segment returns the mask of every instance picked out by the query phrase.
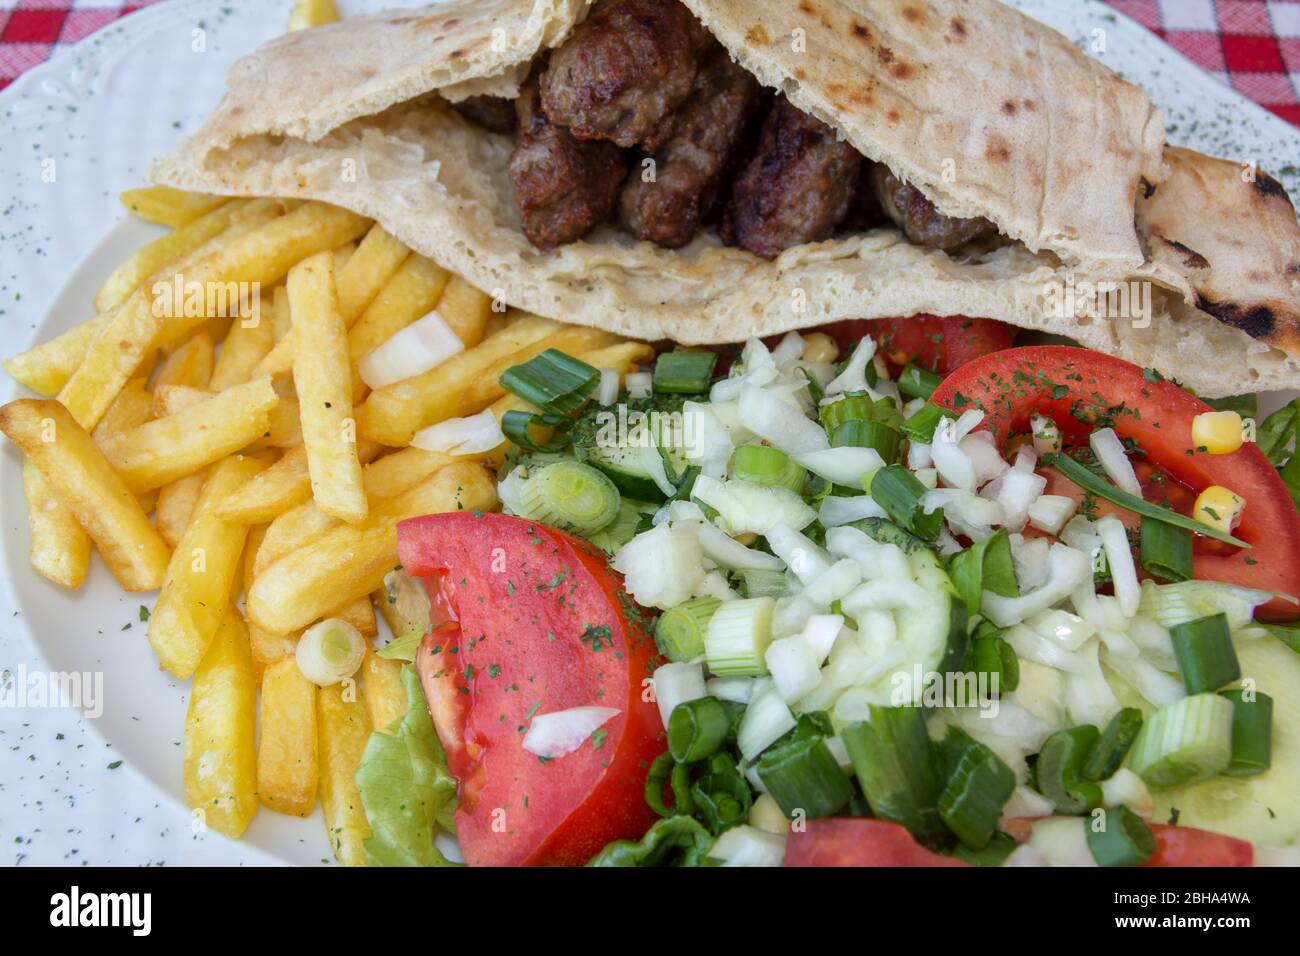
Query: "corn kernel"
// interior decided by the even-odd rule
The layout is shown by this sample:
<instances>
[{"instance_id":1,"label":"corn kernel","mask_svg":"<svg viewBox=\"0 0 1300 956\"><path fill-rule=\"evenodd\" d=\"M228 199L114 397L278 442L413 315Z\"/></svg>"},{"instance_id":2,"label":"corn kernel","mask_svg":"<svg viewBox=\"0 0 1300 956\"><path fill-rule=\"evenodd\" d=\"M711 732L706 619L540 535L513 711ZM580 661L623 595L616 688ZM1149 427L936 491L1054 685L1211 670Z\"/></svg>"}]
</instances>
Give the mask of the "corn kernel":
<instances>
[{"instance_id":1,"label":"corn kernel","mask_svg":"<svg viewBox=\"0 0 1300 956\"><path fill-rule=\"evenodd\" d=\"M1243 425L1241 417L1236 411L1209 411L1195 416L1192 425L1192 433L1193 445L1197 448L1203 448L1210 454L1229 454L1239 449L1243 443Z\"/></svg>"},{"instance_id":2,"label":"corn kernel","mask_svg":"<svg viewBox=\"0 0 1300 956\"><path fill-rule=\"evenodd\" d=\"M1229 489L1221 486L1213 485L1201 492L1194 505L1192 517L1225 533L1231 533L1241 516L1245 504L1245 500Z\"/></svg>"},{"instance_id":3,"label":"corn kernel","mask_svg":"<svg viewBox=\"0 0 1300 956\"><path fill-rule=\"evenodd\" d=\"M824 333L815 332L804 336L804 349L802 355L804 361L819 363L832 363L836 361L839 355L839 349L834 339L830 336Z\"/></svg>"}]
</instances>

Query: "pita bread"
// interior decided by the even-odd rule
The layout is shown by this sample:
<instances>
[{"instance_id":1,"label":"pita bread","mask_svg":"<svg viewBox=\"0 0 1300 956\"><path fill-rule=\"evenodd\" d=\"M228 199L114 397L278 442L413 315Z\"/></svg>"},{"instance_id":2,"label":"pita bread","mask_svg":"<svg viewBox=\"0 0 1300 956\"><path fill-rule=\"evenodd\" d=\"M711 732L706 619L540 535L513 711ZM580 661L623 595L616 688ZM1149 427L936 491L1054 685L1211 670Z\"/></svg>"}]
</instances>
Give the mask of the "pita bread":
<instances>
[{"instance_id":1,"label":"pita bread","mask_svg":"<svg viewBox=\"0 0 1300 956\"><path fill-rule=\"evenodd\" d=\"M910 245L891 229L792 248L769 263L703 234L682 251L663 250L610 228L547 254L534 249L523 236L507 170L512 141L467 124L443 101L486 89L509 94L539 49L560 44L585 10L583 2L475 2L367 18L284 37L253 54L232 71L229 93L208 125L152 170L155 180L182 188L241 195L277 195L329 201L375 218L409 245L513 305L546 316L646 339L671 338L687 344L734 341L847 318L875 318L923 312L995 317L1023 327L1065 334L1103 352L1179 357L1184 363L1162 369L1210 396L1239 393L1243 377L1264 390L1300 384L1300 363L1230 328L1230 346L1242 361L1206 366L1196 342L1215 321L1198 313L1174 322L1155 296L1156 321L1131 336L1114 320L1090 318L1087 300L1066 311L1047 309L1051 293L1074 282L1073 260L1087 250L1127 262L1114 223L1133 223L1131 193L1150 168L1152 110L1096 108L1116 142L1125 142L1096 187L1096 196L1120 210L1078 234L1077 256L1015 244L964 259ZM1035 30L1044 67L1029 99L1052 103L1051 64L1079 82L1105 85L1104 74L1052 32L989 0L877 3L856 0L835 9L856 12L874 36L885 35L884 7L907 23L906 9L924 9L926 24L944 12L961 18L969 38L988 31ZM889 68L878 55L854 73L847 60L812 75L779 80L797 104L817 110L814 93L835 110L833 87L865 74L893 98L924 93L884 81ZM991 174L977 210L1029 235L1068 219L1069 199L1051 206L1051 214L1027 216L1010 177ZM1048 145L1037 169L1045 188L1067 174L1068 160L1051 145L1062 132L1050 124L1015 141L1015 168L1032 171L1038 146ZM954 96L959 84L944 88L955 97L934 107L950 117L942 129L954 150L1011 127L999 119L962 120L972 98ZM868 155L913 155L926 151L903 141L877 142L871 118L859 115L837 124ZM747 55L728 32L745 21L724 4L691 0L690 7L715 25L736 56ZM967 55L947 54L941 60L977 87L989 70ZM953 202L975 202L975 188L949 183ZM917 136L940 135L936 119L916 118ZM1095 153L1096 128L1073 148ZM1014 87L1010 72L990 88ZM899 40L890 49L920 50ZM1132 162L1117 176L1125 151Z\"/></svg>"}]
</instances>

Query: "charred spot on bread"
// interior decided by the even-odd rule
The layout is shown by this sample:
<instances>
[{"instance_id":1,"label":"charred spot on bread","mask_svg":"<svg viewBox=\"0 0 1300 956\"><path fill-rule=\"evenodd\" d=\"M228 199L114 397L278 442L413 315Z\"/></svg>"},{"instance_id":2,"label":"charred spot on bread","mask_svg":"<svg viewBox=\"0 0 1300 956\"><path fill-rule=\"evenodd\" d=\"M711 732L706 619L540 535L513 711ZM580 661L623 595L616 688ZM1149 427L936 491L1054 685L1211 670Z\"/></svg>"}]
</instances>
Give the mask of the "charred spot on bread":
<instances>
[{"instance_id":1,"label":"charred spot on bread","mask_svg":"<svg viewBox=\"0 0 1300 956\"><path fill-rule=\"evenodd\" d=\"M1198 294L1197 307L1225 323L1244 332L1253 338L1267 341L1274 337L1277 327L1277 318L1270 306L1262 305L1245 308L1233 302L1215 302L1202 294Z\"/></svg>"}]
</instances>

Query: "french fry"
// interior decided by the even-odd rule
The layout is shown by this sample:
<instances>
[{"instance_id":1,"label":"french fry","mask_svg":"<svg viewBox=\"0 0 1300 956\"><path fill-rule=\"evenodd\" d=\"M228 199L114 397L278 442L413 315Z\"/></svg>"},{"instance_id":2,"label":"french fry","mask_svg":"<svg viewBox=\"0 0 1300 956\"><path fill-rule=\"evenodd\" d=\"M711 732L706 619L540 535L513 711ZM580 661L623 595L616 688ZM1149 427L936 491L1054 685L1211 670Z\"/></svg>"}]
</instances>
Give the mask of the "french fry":
<instances>
[{"instance_id":1,"label":"french fry","mask_svg":"<svg viewBox=\"0 0 1300 956\"><path fill-rule=\"evenodd\" d=\"M354 366L366 355L407 326L421 318L437 306L452 276L423 255L412 254L393 275L349 331L349 355Z\"/></svg>"},{"instance_id":2,"label":"french fry","mask_svg":"<svg viewBox=\"0 0 1300 956\"><path fill-rule=\"evenodd\" d=\"M319 772L316 714L316 687L301 674L294 659L279 660L267 668L261 679L260 722L260 738L257 754L257 791L261 803L273 812L307 817L314 809Z\"/></svg>"},{"instance_id":3,"label":"french fry","mask_svg":"<svg viewBox=\"0 0 1300 956\"><path fill-rule=\"evenodd\" d=\"M324 249L330 249L357 237L366 227L368 221L347 211L312 202L236 238L194 262L181 277L202 290L231 283L270 285L284 277L295 262ZM164 318L149 290L139 289L124 302L86 352L84 359L60 392L60 399L80 424L92 430L123 385L134 375L146 353L156 346L165 347L183 340L209 317L184 315Z\"/></svg>"},{"instance_id":4,"label":"french fry","mask_svg":"<svg viewBox=\"0 0 1300 956\"><path fill-rule=\"evenodd\" d=\"M51 400L18 400L0 408L0 430L19 446L39 470L52 494L67 508L96 545L123 590L134 592L154 590L162 584L169 557L167 546L150 523L140 505L94 441L59 402Z\"/></svg>"},{"instance_id":5,"label":"french fry","mask_svg":"<svg viewBox=\"0 0 1300 956\"><path fill-rule=\"evenodd\" d=\"M364 704L357 699L355 682L350 679L342 683L318 689L316 694L318 747L320 770L318 789L327 832L336 859L345 866L366 866L364 842L371 834L362 802L355 781L355 775L371 731L370 721Z\"/></svg>"},{"instance_id":6,"label":"french fry","mask_svg":"<svg viewBox=\"0 0 1300 956\"><path fill-rule=\"evenodd\" d=\"M412 254L408 248L379 225L374 225L359 246L356 252L336 274L339 312L348 328L352 327L394 274Z\"/></svg>"},{"instance_id":7,"label":"french fry","mask_svg":"<svg viewBox=\"0 0 1300 956\"><path fill-rule=\"evenodd\" d=\"M111 316L105 315L90 319L55 337L5 361L4 368L14 380L40 395L51 396L57 395L81 364L92 344L108 324Z\"/></svg>"},{"instance_id":8,"label":"french fry","mask_svg":"<svg viewBox=\"0 0 1300 956\"><path fill-rule=\"evenodd\" d=\"M218 391L250 381L253 371L274 346L274 332L269 316L265 314L267 307L260 295L253 308L232 323L230 330L217 356L215 365L207 387Z\"/></svg>"},{"instance_id":9,"label":"french fry","mask_svg":"<svg viewBox=\"0 0 1300 956\"><path fill-rule=\"evenodd\" d=\"M155 515L155 526L165 542L174 549L180 542L190 522L207 477L206 469L163 486L158 492Z\"/></svg>"},{"instance_id":10,"label":"french fry","mask_svg":"<svg viewBox=\"0 0 1300 956\"><path fill-rule=\"evenodd\" d=\"M301 406L298 396L281 396L280 402L271 410L267 432L261 440L260 444L271 448L292 449L304 445L301 417Z\"/></svg>"},{"instance_id":11,"label":"french fry","mask_svg":"<svg viewBox=\"0 0 1300 956\"><path fill-rule=\"evenodd\" d=\"M268 523L311 498L311 489L305 448L300 445L286 451L281 459L232 495L219 509L219 514L224 520L247 524ZM358 442L358 459L365 464L378 454L379 446L369 442Z\"/></svg>"},{"instance_id":12,"label":"french fry","mask_svg":"<svg viewBox=\"0 0 1300 956\"><path fill-rule=\"evenodd\" d=\"M66 588L77 589L83 584L88 573L91 550L90 539L71 512L52 493L36 464L25 458L23 466L23 486L27 507L30 532L29 560L35 570L49 580Z\"/></svg>"},{"instance_id":13,"label":"french fry","mask_svg":"<svg viewBox=\"0 0 1300 956\"><path fill-rule=\"evenodd\" d=\"M215 397L216 393L204 388L198 388L180 384L161 384L154 389L152 400L152 416L157 419L165 418L205 402Z\"/></svg>"},{"instance_id":14,"label":"french fry","mask_svg":"<svg viewBox=\"0 0 1300 956\"><path fill-rule=\"evenodd\" d=\"M246 538L244 554L242 561L242 593L247 594L252 584L254 576L255 558L267 531L267 525L257 525L249 528L249 532ZM222 515L219 505L217 515L222 520L227 520Z\"/></svg>"},{"instance_id":15,"label":"french fry","mask_svg":"<svg viewBox=\"0 0 1300 956\"><path fill-rule=\"evenodd\" d=\"M498 380L501 374L511 366L525 362L551 347L564 351L585 351L616 343L619 338L603 331L558 324L536 316L520 320L472 350L460 353L429 372L374 391L357 413L358 434L370 440L396 447L408 445L417 431L431 424L480 412L505 393Z\"/></svg>"},{"instance_id":16,"label":"french fry","mask_svg":"<svg viewBox=\"0 0 1300 956\"><path fill-rule=\"evenodd\" d=\"M353 415L346 327L339 313L331 260L328 254L319 254L295 266L288 276L288 284L295 354L292 372L300 400L303 443L306 447L314 501L323 512L347 521L356 522L365 518L368 508L356 446L356 424Z\"/></svg>"},{"instance_id":17,"label":"french fry","mask_svg":"<svg viewBox=\"0 0 1300 956\"><path fill-rule=\"evenodd\" d=\"M287 658L293 658L301 633L277 634L263 630L250 622L249 627L250 641L254 672L260 678L268 667Z\"/></svg>"},{"instance_id":18,"label":"french fry","mask_svg":"<svg viewBox=\"0 0 1300 956\"><path fill-rule=\"evenodd\" d=\"M407 448L373 462L364 469L363 480L368 500L381 502L405 493L456 459L446 455L414 448ZM255 573L259 573L280 557L312 541L339 524L338 520L324 514L309 500L285 512L272 522L257 558Z\"/></svg>"},{"instance_id":19,"label":"french fry","mask_svg":"<svg viewBox=\"0 0 1300 956\"><path fill-rule=\"evenodd\" d=\"M401 679L402 662L379 657L372 648L368 648L360 673L364 699L372 726L379 730L386 730L397 720L403 717L407 710L406 694Z\"/></svg>"},{"instance_id":20,"label":"french fry","mask_svg":"<svg viewBox=\"0 0 1300 956\"><path fill-rule=\"evenodd\" d=\"M136 492L148 491L194 473L206 466L245 447L266 433L272 410L280 400L267 378L231 388L207 400L108 439L104 443L104 453L130 489Z\"/></svg>"},{"instance_id":21,"label":"french fry","mask_svg":"<svg viewBox=\"0 0 1300 956\"><path fill-rule=\"evenodd\" d=\"M259 626L276 633L287 633L303 627L320 617L324 610L369 594L381 585L384 577L397 563L396 524L410 516L451 511L489 509L496 503L495 484L484 469L475 463L458 462L441 469L430 479L397 498L377 504L369 517L359 524L336 526L306 546L283 556L257 575L246 602L251 619Z\"/></svg>"},{"instance_id":22,"label":"french fry","mask_svg":"<svg viewBox=\"0 0 1300 956\"><path fill-rule=\"evenodd\" d=\"M121 202L131 213L144 220L174 229L178 229L191 223L215 209L230 202L229 197L218 196L184 191L165 186L151 186L126 191L121 194Z\"/></svg>"},{"instance_id":23,"label":"french fry","mask_svg":"<svg viewBox=\"0 0 1300 956\"><path fill-rule=\"evenodd\" d=\"M288 33L326 24L336 22L340 19L335 3L331 0L295 0L288 24Z\"/></svg>"},{"instance_id":24,"label":"french fry","mask_svg":"<svg viewBox=\"0 0 1300 956\"><path fill-rule=\"evenodd\" d=\"M351 243L334 250L332 254L333 269L336 275L343 270L354 254L357 250L357 244Z\"/></svg>"},{"instance_id":25,"label":"french fry","mask_svg":"<svg viewBox=\"0 0 1300 956\"><path fill-rule=\"evenodd\" d=\"M466 349L472 349L482 341L488 320L492 313L493 298L459 276L452 276L437 304L437 311L449 328L460 338Z\"/></svg>"},{"instance_id":26,"label":"french fry","mask_svg":"<svg viewBox=\"0 0 1300 956\"><path fill-rule=\"evenodd\" d=\"M215 358L215 352L212 340L205 334L200 333L191 337L171 353L163 362L154 379L155 393L160 386L177 385L206 390L211 379Z\"/></svg>"},{"instance_id":27,"label":"french fry","mask_svg":"<svg viewBox=\"0 0 1300 956\"><path fill-rule=\"evenodd\" d=\"M378 632L376 616L368 596L349 602L324 616L328 618L340 619L355 627L362 636L367 638L375 636Z\"/></svg>"},{"instance_id":28,"label":"french fry","mask_svg":"<svg viewBox=\"0 0 1300 956\"><path fill-rule=\"evenodd\" d=\"M284 285L280 285L275 288L272 296L271 323L275 340L277 344L290 334L291 328L291 317L289 311L287 289ZM288 371L291 366L291 360L285 370Z\"/></svg>"},{"instance_id":29,"label":"french fry","mask_svg":"<svg viewBox=\"0 0 1300 956\"><path fill-rule=\"evenodd\" d=\"M153 397L148 389L146 378L137 378L128 382L111 405L93 432L93 436L97 442L102 442L109 437L135 428L153 418Z\"/></svg>"},{"instance_id":30,"label":"french fry","mask_svg":"<svg viewBox=\"0 0 1300 956\"><path fill-rule=\"evenodd\" d=\"M188 805L201 814L202 823L229 837L240 837L258 809L255 730L256 724L256 684L252 670L247 630L237 611L226 603L219 607L220 625L194 676L185 725L184 781Z\"/></svg>"},{"instance_id":31,"label":"french fry","mask_svg":"<svg viewBox=\"0 0 1300 956\"><path fill-rule=\"evenodd\" d=\"M141 248L115 269L96 294L94 305L97 314L108 313L119 306L148 279L169 266L177 263L228 228L234 215L248 205L247 200L237 200L220 205L189 223Z\"/></svg>"},{"instance_id":32,"label":"french fry","mask_svg":"<svg viewBox=\"0 0 1300 956\"><path fill-rule=\"evenodd\" d=\"M204 484L190 520L168 566L162 590L148 624L148 638L164 669L181 679L187 679L198 666L221 621L221 617L238 573L248 530L246 526L224 523L214 515L217 506L229 493L266 466L254 457L236 456L222 460L211 471Z\"/></svg>"}]
</instances>

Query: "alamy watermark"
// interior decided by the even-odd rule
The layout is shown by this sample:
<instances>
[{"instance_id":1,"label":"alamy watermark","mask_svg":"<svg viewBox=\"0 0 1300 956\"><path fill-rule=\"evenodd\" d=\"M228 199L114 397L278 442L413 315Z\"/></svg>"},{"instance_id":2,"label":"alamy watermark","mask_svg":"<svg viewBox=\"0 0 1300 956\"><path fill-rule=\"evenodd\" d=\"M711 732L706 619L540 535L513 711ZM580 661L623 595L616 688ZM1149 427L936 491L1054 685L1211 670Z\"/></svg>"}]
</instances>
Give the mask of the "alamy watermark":
<instances>
[{"instance_id":1,"label":"alamy watermark","mask_svg":"<svg viewBox=\"0 0 1300 956\"><path fill-rule=\"evenodd\" d=\"M90 719L99 718L103 712L103 672L64 672L30 671L22 663L14 669L0 670L0 709L79 709Z\"/></svg>"}]
</instances>

